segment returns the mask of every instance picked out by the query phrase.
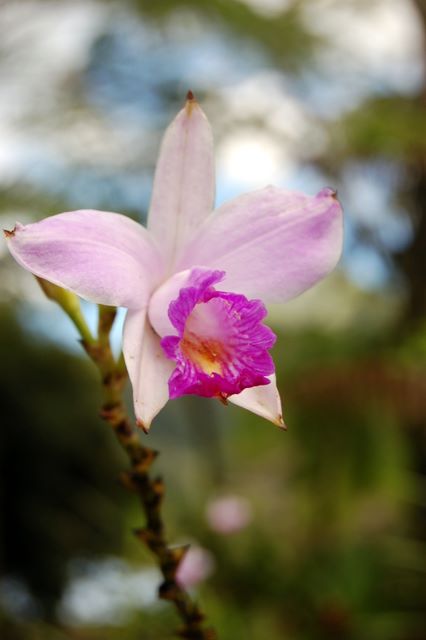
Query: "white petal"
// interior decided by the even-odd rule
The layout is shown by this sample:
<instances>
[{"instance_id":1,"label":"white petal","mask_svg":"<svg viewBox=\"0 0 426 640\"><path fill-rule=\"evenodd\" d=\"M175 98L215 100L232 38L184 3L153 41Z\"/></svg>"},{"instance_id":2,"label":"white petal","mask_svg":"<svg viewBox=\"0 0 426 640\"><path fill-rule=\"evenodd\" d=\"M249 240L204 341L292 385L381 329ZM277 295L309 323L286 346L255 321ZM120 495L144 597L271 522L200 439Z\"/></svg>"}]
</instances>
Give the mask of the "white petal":
<instances>
[{"instance_id":1,"label":"white petal","mask_svg":"<svg viewBox=\"0 0 426 640\"><path fill-rule=\"evenodd\" d=\"M167 130L163 140L157 165L148 220L148 228L157 241L170 267L175 263L180 251L213 208L214 196L214 174L213 141L211 129L206 117L197 102L190 98Z\"/></svg>"},{"instance_id":2,"label":"white petal","mask_svg":"<svg viewBox=\"0 0 426 640\"><path fill-rule=\"evenodd\" d=\"M168 315L168 311L170 303L178 298L181 289L189 284L193 270L189 269L184 271L176 273L168 279L155 291L150 300L149 305L149 316L151 324L160 337L176 334L176 329L172 323ZM205 271L210 272L206 269L200 268L199 272Z\"/></svg>"},{"instance_id":3,"label":"white petal","mask_svg":"<svg viewBox=\"0 0 426 640\"><path fill-rule=\"evenodd\" d=\"M272 422L281 428L285 429L286 427L283 420L281 402L280 396L277 388L275 375L272 375L270 384L246 389L237 395L229 396L227 400L234 404L250 411Z\"/></svg>"},{"instance_id":4,"label":"white petal","mask_svg":"<svg viewBox=\"0 0 426 640\"><path fill-rule=\"evenodd\" d=\"M123 351L132 386L135 412L138 423L145 431L149 430L152 421L169 399L168 380L174 367L174 363L166 358L160 344L160 338L153 330L148 320L146 310L129 310L126 317L123 336Z\"/></svg>"}]
</instances>

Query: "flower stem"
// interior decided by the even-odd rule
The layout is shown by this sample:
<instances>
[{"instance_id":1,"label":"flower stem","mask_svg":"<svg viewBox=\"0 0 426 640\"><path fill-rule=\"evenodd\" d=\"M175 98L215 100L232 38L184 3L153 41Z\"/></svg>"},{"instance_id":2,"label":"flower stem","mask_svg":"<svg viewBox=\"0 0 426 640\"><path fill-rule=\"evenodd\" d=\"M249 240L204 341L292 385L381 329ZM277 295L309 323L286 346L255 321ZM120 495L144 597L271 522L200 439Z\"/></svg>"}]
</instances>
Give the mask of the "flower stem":
<instances>
[{"instance_id":1,"label":"flower stem","mask_svg":"<svg viewBox=\"0 0 426 640\"><path fill-rule=\"evenodd\" d=\"M102 417L112 428L120 444L127 454L130 462L130 470L122 474L123 485L129 490L136 493L140 499L146 518L145 528L136 529L135 534L151 551L156 557L164 579L159 588L159 598L173 602L183 623L176 636L192 640L215 640L217 636L213 629L204 627L205 617L199 607L176 580L176 571L187 550L186 546L170 547L166 541L164 524L162 519L161 508L165 490L164 483L161 477L152 477L149 473L152 464L159 453L143 445L125 409L122 396L128 373L123 368L121 359L116 363L110 347L109 334L117 311L111 307L99 306L98 337L96 341L81 340L84 348L100 372L103 390Z\"/></svg>"},{"instance_id":2,"label":"flower stem","mask_svg":"<svg viewBox=\"0 0 426 640\"><path fill-rule=\"evenodd\" d=\"M35 277L47 298L57 303L65 312L76 327L81 336L86 343L90 343L94 341L94 339L88 326L81 310L79 298L75 294L60 287L39 277Z\"/></svg>"}]
</instances>

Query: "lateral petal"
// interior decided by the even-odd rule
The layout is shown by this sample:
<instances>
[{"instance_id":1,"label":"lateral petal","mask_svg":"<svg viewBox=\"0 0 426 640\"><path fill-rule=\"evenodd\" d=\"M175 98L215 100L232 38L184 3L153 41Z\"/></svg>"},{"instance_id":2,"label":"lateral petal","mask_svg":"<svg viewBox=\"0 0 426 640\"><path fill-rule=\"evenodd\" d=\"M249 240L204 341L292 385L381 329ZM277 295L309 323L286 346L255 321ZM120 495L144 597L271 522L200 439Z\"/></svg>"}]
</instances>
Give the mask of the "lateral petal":
<instances>
[{"instance_id":1,"label":"lateral petal","mask_svg":"<svg viewBox=\"0 0 426 640\"><path fill-rule=\"evenodd\" d=\"M160 344L160 339L151 327L145 309L138 310L129 310L125 320L123 336L123 351L127 368L132 385L135 413L139 426L148 432L152 421L169 399L168 380L174 368L174 363L166 358Z\"/></svg>"},{"instance_id":2,"label":"lateral petal","mask_svg":"<svg viewBox=\"0 0 426 640\"><path fill-rule=\"evenodd\" d=\"M267 385L244 389L241 393L234 395L228 397L228 401L236 405L246 409L270 421L281 428L286 429L282 416L281 399L277 388L275 375L270 375L271 382Z\"/></svg>"},{"instance_id":3,"label":"lateral petal","mask_svg":"<svg viewBox=\"0 0 426 640\"><path fill-rule=\"evenodd\" d=\"M119 214L90 210L80 210L56 215L26 226L18 223L13 231L5 233L11 253L19 264L34 274L73 292L90 301L108 305L138 308L144 305L151 290L162 276L163 268L160 256L145 228L128 217Z\"/></svg>"},{"instance_id":4,"label":"lateral petal","mask_svg":"<svg viewBox=\"0 0 426 640\"><path fill-rule=\"evenodd\" d=\"M164 136L156 169L148 221L148 228L160 245L170 268L174 265L181 249L212 210L214 201L214 173L213 140L211 129L206 117L191 93L185 107L179 113L167 130Z\"/></svg>"},{"instance_id":5,"label":"lateral petal","mask_svg":"<svg viewBox=\"0 0 426 640\"><path fill-rule=\"evenodd\" d=\"M202 265L211 269L218 269L226 271L223 289L242 293L250 298L260 298L265 302L282 302L298 295L324 277L334 268L340 256L342 247L342 210L333 190L326 188L313 197L296 192L290 192L274 187L267 188L240 196L221 206L217 211L212 213L189 244L177 266L177 270L183 270L193 265Z\"/></svg>"}]
</instances>

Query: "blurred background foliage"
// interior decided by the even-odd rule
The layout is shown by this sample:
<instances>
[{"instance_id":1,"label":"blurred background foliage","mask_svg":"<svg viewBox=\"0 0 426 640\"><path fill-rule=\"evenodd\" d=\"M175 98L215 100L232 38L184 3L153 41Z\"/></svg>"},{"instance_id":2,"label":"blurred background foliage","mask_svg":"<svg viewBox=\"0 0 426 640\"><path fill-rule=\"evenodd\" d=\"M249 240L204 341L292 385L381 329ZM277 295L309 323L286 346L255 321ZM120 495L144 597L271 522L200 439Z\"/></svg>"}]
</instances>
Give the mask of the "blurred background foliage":
<instances>
[{"instance_id":1,"label":"blurred background foliage","mask_svg":"<svg viewBox=\"0 0 426 640\"><path fill-rule=\"evenodd\" d=\"M254 0L72 1L25 0L0 3L0 215L4 229L61 211L85 207L120 211L144 221L161 133L191 87L211 120L217 144L218 203L243 191L273 183L314 193L327 183L337 187L346 213L346 242L340 268L320 286L282 308L271 308L271 323L279 335L275 356L289 430L286 435L242 410L192 398L172 402L155 422L148 444L163 451L157 466L167 481L166 517L172 542L188 541L207 550L206 579L193 588L223 639L272 640L423 640L426 636L426 268L426 78L425 73L426 1L418 0ZM154 598L159 578L149 556L132 537L131 530L142 523L137 507L119 486L118 476L125 463L111 435L97 417L99 393L95 372L86 361L70 323L43 296L29 275L18 269L2 246L0 250L0 403L0 638L7 640L167 639L176 623L173 612ZM206 508L216 496L238 495L249 503L253 518L238 533L222 534L206 519ZM84 308L91 322L96 311L88 304ZM114 333L118 344L120 321Z\"/></svg>"}]
</instances>

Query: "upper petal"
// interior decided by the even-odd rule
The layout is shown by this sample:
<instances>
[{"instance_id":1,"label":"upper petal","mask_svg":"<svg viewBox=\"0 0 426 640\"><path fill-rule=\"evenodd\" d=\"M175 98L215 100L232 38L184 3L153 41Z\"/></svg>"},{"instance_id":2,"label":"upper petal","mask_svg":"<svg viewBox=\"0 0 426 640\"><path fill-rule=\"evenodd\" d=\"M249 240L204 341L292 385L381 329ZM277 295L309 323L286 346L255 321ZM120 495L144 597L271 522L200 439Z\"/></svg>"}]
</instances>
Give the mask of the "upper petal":
<instances>
[{"instance_id":1,"label":"upper petal","mask_svg":"<svg viewBox=\"0 0 426 640\"><path fill-rule=\"evenodd\" d=\"M167 359L160 345L160 339L153 330L146 315L146 309L139 310L129 310L126 317L123 335L123 351L127 368L132 385L135 412L138 423L146 432L149 428L152 420L164 406L169 398L168 380L174 367L173 363Z\"/></svg>"},{"instance_id":2,"label":"upper petal","mask_svg":"<svg viewBox=\"0 0 426 640\"><path fill-rule=\"evenodd\" d=\"M191 97L166 131L162 144L155 174L152 196L148 220L148 228L161 246L170 267L174 264L182 248L212 209L214 200L214 174L213 141L211 129L206 117L197 102Z\"/></svg>"},{"instance_id":3,"label":"upper petal","mask_svg":"<svg viewBox=\"0 0 426 640\"><path fill-rule=\"evenodd\" d=\"M6 233L10 251L19 264L36 275L67 289L92 302L115 306L140 307L144 305L151 289L161 277L163 268L160 257L145 228L127 217L119 214L89 210L81 210L56 215L26 226L17 224L14 230Z\"/></svg>"},{"instance_id":4,"label":"upper petal","mask_svg":"<svg viewBox=\"0 0 426 640\"><path fill-rule=\"evenodd\" d=\"M211 214L186 249L177 267L182 270L198 264L213 269L226 270L226 275L223 286L228 290L242 293L248 297L259 297L265 302L282 302L299 294L329 273L335 266L340 256L342 247L342 210L333 190L326 188L314 197L273 187L269 187L238 197L227 203Z\"/></svg>"}]
</instances>

